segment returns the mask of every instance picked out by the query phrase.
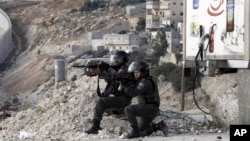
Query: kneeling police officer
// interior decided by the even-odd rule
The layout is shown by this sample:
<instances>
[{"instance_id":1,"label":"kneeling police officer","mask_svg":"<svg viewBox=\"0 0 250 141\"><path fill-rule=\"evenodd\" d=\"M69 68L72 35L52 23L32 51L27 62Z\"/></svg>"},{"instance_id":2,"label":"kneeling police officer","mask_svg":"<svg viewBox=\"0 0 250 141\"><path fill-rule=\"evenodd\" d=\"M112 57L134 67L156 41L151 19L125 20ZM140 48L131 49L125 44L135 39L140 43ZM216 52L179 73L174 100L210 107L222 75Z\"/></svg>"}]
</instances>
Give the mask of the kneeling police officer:
<instances>
[{"instance_id":1,"label":"kneeling police officer","mask_svg":"<svg viewBox=\"0 0 250 141\"><path fill-rule=\"evenodd\" d=\"M94 113L93 122L91 127L85 131L85 133L90 134L97 134L100 129L101 129L100 124L101 121L104 113L107 109L122 109L131 103L131 97L127 96L121 86L117 86L117 81L120 84L116 79L121 77L122 76L129 76L128 71L128 64L127 66L128 59L128 55L126 52L122 51L116 51L110 56L111 65L118 71L114 72L109 72L101 70L98 68L91 69L91 73L94 75L99 75L101 79L105 79L108 82L114 82L115 86L111 87L112 89L111 91L108 86L105 90L101 95L102 95L98 100L94 108ZM114 96L108 96L111 92ZM110 87L114 84L110 83Z\"/></svg>"},{"instance_id":2,"label":"kneeling police officer","mask_svg":"<svg viewBox=\"0 0 250 141\"><path fill-rule=\"evenodd\" d=\"M159 130L163 131L165 137L166 136L168 135L168 128L165 122L163 121L160 122L156 124L151 124L152 122L159 113L160 97L159 99L158 87L156 82L153 78L153 77L149 75L149 65L143 62L133 62L129 65L128 70L128 72L130 72L134 73L134 77L138 80L136 84L131 86L125 84L122 84L125 91L128 96L133 97L137 96L138 104L130 105L126 107L125 108L125 113L130 124L132 128L131 132L127 135L127 138L134 138L142 136L147 136L154 132L155 131ZM139 122L137 121L137 117L139 117Z\"/></svg>"}]
</instances>

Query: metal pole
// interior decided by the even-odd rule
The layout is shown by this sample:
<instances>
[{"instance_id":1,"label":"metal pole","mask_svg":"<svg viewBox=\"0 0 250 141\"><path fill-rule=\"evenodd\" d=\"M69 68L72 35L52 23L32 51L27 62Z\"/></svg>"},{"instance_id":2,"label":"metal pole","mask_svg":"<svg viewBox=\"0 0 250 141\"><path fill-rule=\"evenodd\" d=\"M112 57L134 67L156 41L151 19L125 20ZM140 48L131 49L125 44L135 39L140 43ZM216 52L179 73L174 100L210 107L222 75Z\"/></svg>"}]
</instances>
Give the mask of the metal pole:
<instances>
[{"instance_id":1,"label":"metal pole","mask_svg":"<svg viewBox=\"0 0 250 141\"><path fill-rule=\"evenodd\" d=\"M244 48L245 58L246 60L250 60L250 51L249 47L250 43L249 39L250 35L249 28L250 30L250 19L249 12L250 12L249 8L250 2L249 0L245 0L244 3L245 3L244 6L245 4L244 10L244 14L246 18L244 20L244 38L243 36L244 40Z\"/></svg>"},{"instance_id":2,"label":"metal pole","mask_svg":"<svg viewBox=\"0 0 250 141\"><path fill-rule=\"evenodd\" d=\"M181 101L181 111L184 111L185 101L185 82L184 84L185 80L184 73L185 68L183 67L185 67L185 63L184 62L186 61L183 61L182 68L182 79L181 84L182 82L181 87L181 92L182 96Z\"/></svg>"},{"instance_id":3,"label":"metal pole","mask_svg":"<svg viewBox=\"0 0 250 141\"><path fill-rule=\"evenodd\" d=\"M184 84L185 80L184 75L185 69L186 53L186 37L185 39L186 33L186 16L187 10L186 6L187 8L186 0L182 1L184 2L184 8L183 8L184 13L183 17L184 15L183 22L184 20L183 28L183 32L182 36L183 34L182 38L183 44L182 43L183 47L183 52L182 56L183 54L182 70L182 80L181 84L182 82L181 89L182 98L181 101L181 111L184 111L185 101L185 82Z\"/></svg>"}]
</instances>

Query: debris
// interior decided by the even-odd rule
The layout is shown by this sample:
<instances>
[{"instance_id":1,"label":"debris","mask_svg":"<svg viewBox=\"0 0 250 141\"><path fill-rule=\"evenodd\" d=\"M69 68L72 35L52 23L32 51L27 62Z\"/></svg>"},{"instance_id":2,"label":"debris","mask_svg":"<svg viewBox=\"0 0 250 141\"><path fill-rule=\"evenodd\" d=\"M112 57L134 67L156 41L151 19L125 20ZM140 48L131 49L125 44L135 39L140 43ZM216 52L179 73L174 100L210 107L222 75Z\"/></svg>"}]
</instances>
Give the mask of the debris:
<instances>
[{"instance_id":1,"label":"debris","mask_svg":"<svg viewBox=\"0 0 250 141\"><path fill-rule=\"evenodd\" d=\"M32 133L24 131L20 131L20 135L19 138L23 140L25 139L34 137L36 134L36 132Z\"/></svg>"}]
</instances>

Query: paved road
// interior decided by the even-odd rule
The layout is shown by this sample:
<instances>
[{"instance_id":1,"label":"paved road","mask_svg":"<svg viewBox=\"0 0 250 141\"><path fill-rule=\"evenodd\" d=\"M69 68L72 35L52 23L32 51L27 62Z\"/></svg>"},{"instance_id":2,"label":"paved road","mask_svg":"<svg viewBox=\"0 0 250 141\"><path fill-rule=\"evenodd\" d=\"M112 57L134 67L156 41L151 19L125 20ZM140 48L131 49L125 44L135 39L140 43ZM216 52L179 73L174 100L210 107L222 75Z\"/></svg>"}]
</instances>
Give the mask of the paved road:
<instances>
[{"instance_id":1,"label":"paved road","mask_svg":"<svg viewBox=\"0 0 250 141\"><path fill-rule=\"evenodd\" d=\"M109 139L97 140L100 141L227 141L231 140L228 138L230 138L228 133L209 133L211 134L206 134L194 135L188 134L170 135L169 137L153 136L143 138L127 139ZM221 137L221 139L218 139L218 137Z\"/></svg>"}]
</instances>

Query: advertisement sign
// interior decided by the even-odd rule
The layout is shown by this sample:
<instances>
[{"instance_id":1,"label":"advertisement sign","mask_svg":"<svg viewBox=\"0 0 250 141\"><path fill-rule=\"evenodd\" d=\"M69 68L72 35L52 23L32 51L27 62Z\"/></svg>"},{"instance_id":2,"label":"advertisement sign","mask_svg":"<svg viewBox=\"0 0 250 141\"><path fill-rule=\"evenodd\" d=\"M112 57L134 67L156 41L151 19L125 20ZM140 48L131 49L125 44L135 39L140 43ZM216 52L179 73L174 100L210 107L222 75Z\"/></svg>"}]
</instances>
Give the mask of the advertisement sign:
<instances>
[{"instance_id":1,"label":"advertisement sign","mask_svg":"<svg viewBox=\"0 0 250 141\"><path fill-rule=\"evenodd\" d=\"M193 59L197 54L201 45L203 45L203 52L206 59L214 59L218 60L233 59L244 59L244 32L245 28L244 17L244 6L245 0L186 0L186 40L186 46L185 50L186 60Z\"/></svg>"}]
</instances>

